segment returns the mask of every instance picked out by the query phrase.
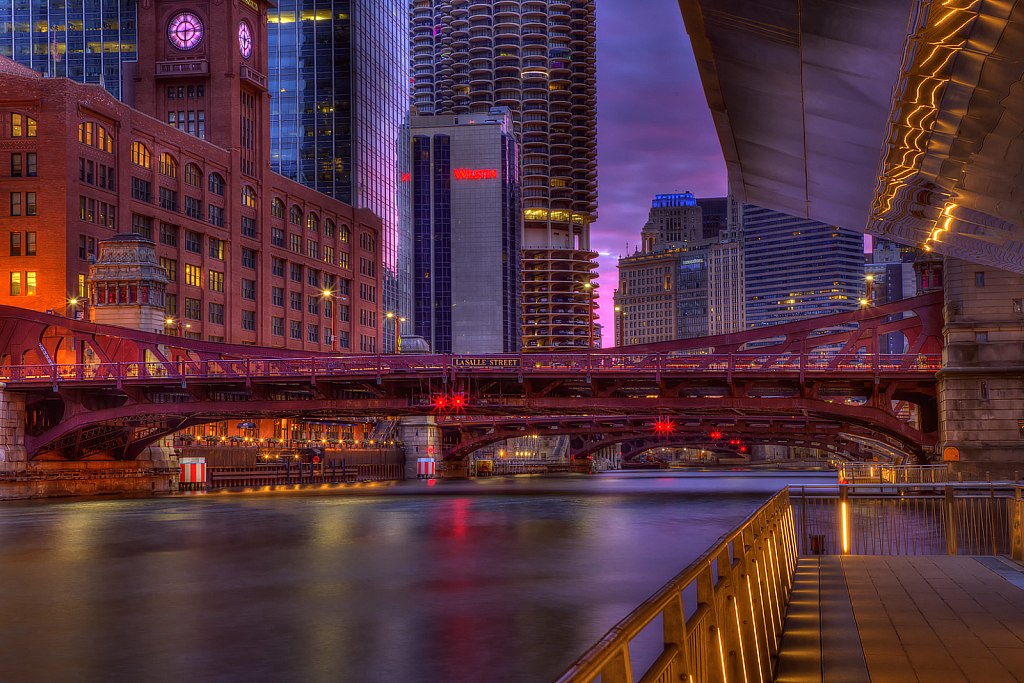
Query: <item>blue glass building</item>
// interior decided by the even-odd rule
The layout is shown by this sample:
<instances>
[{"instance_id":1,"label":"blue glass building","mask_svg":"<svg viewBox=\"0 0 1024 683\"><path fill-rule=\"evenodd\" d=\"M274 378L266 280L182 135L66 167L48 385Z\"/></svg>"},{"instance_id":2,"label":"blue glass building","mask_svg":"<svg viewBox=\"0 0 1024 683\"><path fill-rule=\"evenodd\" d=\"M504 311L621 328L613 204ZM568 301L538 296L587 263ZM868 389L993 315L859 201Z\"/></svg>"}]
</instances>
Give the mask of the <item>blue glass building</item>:
<instances>
[{"instance_id":1,"label":"blue glass building","mask_svg":"<svg viewBox=\"0 0 1024 683\"><path fill-rule=\"evenodd\" d=\"M9 0L0 3L0 56L8 57L43 74L69 78L78 82L101 84L116 97L121 98L124 64L137 61L136 0Z\"/></svg>"},{"instance_id":2,"label":"blue glass building","mask_svg":"<svg viewBox=\"0 0 1024 683\"><path fill-rule=\"evenodd\" d=\"M744 205L744 234L746 306L746 318L748 327L759 327L847 311L857 308L864 291L864 272L863 235L822 223L751 205Z\"/></svg>"},{"instance_id":3,"label":"blue glass building","mask_svg":"<svg viewBox=\"0 0 1024 683\"><path fill-rule=\"evenodd\" d=\"M278 173L352 205L374 211L383 221L384 274L384 310L412 322L412 234L409 156L409 4L401 0L280 0L276 9L269 9L269 86L271 94L271 167ZM385 325L384 351L394 351L394 329Z\"/></svg>"}]
</instances>

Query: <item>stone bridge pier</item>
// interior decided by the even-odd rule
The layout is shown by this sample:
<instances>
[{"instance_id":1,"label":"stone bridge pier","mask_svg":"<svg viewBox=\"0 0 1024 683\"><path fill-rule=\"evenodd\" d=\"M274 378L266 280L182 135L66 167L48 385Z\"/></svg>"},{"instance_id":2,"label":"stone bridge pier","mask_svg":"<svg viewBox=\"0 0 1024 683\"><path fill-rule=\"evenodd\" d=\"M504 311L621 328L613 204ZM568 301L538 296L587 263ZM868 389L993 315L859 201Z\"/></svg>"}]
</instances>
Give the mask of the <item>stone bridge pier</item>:
<instances>
[{"instance_id":1,"label":"stone bridge pier","mask_svg":"<svg viewBox=\"0 0 1024 683\"><path fill-rule=\"evenodd\" d=\"M947 257L944 266L944 346L943 366L938 374L939 388L940 437L937 452L953 469L973 474L1013 477L1016 470L1024 476L1024 275Z\"/></svg>"},{"instance_id":2,"label":"stone bridge pier","mask_svg":"<svg viewBox=\"0 0 1024 683\"><path fill-rule=\"evenodd\" d=\"M27 451L25 445L26 408L26 398L23 393L6 391L6 384L0 381L0 472L8 468L7 463L24 463L27 459Z\"/></svg>"}]
</instances>

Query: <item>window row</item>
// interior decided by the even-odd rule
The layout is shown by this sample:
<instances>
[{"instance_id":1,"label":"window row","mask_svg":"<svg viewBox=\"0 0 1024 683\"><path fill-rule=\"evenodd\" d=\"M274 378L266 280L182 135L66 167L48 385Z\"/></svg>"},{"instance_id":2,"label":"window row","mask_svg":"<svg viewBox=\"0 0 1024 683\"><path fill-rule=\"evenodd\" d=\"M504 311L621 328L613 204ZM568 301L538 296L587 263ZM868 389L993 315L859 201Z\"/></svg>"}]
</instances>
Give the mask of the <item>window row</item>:
<instances>
[{"instance_id":1,"label":"window row","mask_svg":"<svg viewBox=\"0 0 1024 683\"><path fill-rule=\"evenodd\" d=\"M337 235L339 240L348 243L351 239L351 229L346 225L342 225L339 231L333 220L328 218L323 223L323 233L326 237L333 238ZM314 232L320 232L321 224L319 216L315 212L305 213L305 224L307 229ZM274 198L271 204L271 213L273 217L284 220L285 216L285 203L279 198ZM289 214L289 220L293 225L303 225L303 210L297 205L292 205Z\"/></svg>"},{"instance_id":2,"label":"window row","mask_svg":"<svg viewBox=\"0 0 1024 683\"><path fill-rule=\"evenodd\" d=\"M98 163L80 157L79 162L79 181L113 191L115 189L115 175L113 167ZM31 160L31 173L28 174L35 176L35 154L30 154ZM13 174L13 157L16 155L12 155L12 176Z\"/></svg>"},{"instance_id":3,"label":"window row","mask_svg":"<svg viewBox=\"0 0 1024 683\"><path fill-rule=\"evenodd\" d=\"M113 142L111 134L102 126L97 123L91 122L84 122L79 125L78 134L80 143L97 148L107 153L113 153ZM33 123L33 131L34 131L34 122Z\"/></svg>"},{"instance_id":4,"label":"window row","mask_svg":"<svg viewBox=\"0 0 1024 683\"><path fill-rule=\"evenodd\" d=\"M36 271L28 271L26 272L14 271L9 273L10 296L34 296L37 292L37 275Z\"/></svg>"},{"instance_id":5,"label":"window row","mask_svg":"<svg viewBox=\"0 0 1024 683\"><path fill-rule=\"evenodd\" d=\"M36 192L28 192L22 193L13 191L10 195L10 216L37 216L37 196Z\"/></svg>"},{"instance_id":6,"label":"window row","mask_svg":"<svg viewBox=\"0 0 1024 683\"><path fill-rule=\"evenodd\" d=\"M37 122L35 119L23 114L17 113L12 113L11 118L10 137L14 138L27 137L37 137Z\"/></svg>"},{"instance_id":7,"label":"window row","mask_svg":"<svg viewBox=\"0 0 1024 683\"><path fill-rule=\"evenodd\" d=\"M200 139L205 139L205 110L179 110L177 111L168 111L167 116L167 122L170 126L194 136Z\"/></svg>"},{"instance_id":8,"label":"window row","mask_svg":"<svg viewBox=\"0 0 1024 683\"><path fill-rule=\"evenodd\" d=\"M33 231L23 233L17 232L11 232L9 237L10 245L10 256L34 256L38 253L36 252L37 244L37 233Z\"/></svg>"},{"instance_id":9,"label":"window row","mask_svg":"<svg viewBox=\"0 0 1024 683\"><path fill-rule=\"evenodd\" d=\"M37 153L11 153L10 177L37 177Z\"/></svg>"}]
</instances>

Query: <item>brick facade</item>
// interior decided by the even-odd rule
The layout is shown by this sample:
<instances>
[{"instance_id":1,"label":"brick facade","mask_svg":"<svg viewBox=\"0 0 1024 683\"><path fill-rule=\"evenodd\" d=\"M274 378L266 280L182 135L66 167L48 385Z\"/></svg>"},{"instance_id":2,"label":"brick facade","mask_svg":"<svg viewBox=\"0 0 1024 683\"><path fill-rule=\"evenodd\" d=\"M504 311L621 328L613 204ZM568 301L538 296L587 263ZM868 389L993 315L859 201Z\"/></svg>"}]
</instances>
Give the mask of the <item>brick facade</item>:
<instances>
[{"instance_id":1,"label":"brick facade","mask_svg":"<svg viewBox=\"0 0 1024 683\"><path fill-rule=\"evenodd\" d=\"M374 353L381 351L382 310L380 220L370 212L354 208L269 171L265 19L246 3L189 3L189 10L202 18L206 34L196 49L179 53L167 40L167 25L183 5L159 0L139 10L139 64L134 86L136 109L119 102L99 87L0 69L0 303L81 316L84 279L100 241L118 233L138 232L152 239L168 270L167 331L215 341L331 352L330 331L336 326L339 352ZM254 50L247 60L241 55L236 34L242 20L251 29ZM185 121L178 125L178 110L185 112Z\"/></svg>"}]
</instances>

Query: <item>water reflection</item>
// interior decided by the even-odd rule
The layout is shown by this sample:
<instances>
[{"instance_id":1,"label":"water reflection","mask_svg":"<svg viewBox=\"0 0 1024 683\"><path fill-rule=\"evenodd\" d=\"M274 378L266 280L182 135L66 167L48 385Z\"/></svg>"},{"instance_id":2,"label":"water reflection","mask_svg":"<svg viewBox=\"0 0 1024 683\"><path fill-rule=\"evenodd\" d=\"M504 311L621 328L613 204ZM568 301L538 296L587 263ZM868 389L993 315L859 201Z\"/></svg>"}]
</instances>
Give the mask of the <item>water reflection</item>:
<instances>
[{"instance_id":1,"label":"water reflection","mask_svg":"<svg viewBox=\"0 0 1024 683\"><path fill-rule=\"evenodd\" d=\"M834 483L834 475L656 474L501 478L344 489L346 493L231 494L181 498L0 505L0 677L5 681L493 681L545 681L553 678L603 633L776 490L790 481Z\"/></svg>"}]
</instances>

